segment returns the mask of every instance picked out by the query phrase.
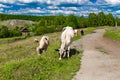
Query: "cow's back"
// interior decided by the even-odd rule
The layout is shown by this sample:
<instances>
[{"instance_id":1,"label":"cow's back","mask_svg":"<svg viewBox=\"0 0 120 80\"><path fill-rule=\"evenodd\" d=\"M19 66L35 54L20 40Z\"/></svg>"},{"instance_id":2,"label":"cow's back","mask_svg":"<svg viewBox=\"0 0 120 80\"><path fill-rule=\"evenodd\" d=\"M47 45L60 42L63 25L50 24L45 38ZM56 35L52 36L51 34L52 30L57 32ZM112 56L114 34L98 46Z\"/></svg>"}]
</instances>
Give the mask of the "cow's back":
<instances>
[{"instance_id":1,"label":"cow's back","mask_svg":"<svg viewBox=\"0 0 120 80\"><path fill-rule=\"evenodd\" d=\"M66 29L65 32L64 30L61 36L61 39L62 43L67 43L65 44L69 45L73 39L74 35L74 31L71 27L70 29Z\"/></svg>"}]
</instances>

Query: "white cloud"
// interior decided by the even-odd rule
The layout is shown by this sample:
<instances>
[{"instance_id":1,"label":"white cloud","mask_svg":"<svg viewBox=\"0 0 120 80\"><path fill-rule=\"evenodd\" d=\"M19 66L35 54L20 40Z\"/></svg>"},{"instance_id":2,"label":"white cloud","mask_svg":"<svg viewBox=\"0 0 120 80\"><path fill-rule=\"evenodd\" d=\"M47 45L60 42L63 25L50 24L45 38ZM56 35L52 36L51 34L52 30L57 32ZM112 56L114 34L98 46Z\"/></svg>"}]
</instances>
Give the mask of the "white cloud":
<instances>
[{"instance_id":1,"label":"white cloud","mask_svg":"<svg viewBox=\"0 0 120 80\"><path fill-rule=\"evenodd\" d=\"M17 1L16 5L21 5L19 6L27 5L24 3L18 3Z\"/></svg>"},{"instance_id":2,"label":"white cloud","mask_svg":"<svg viewBox=\"0 0 120 80\"><path fill-rule=\"evenodd\" d=\"M78 8L76 7L69 7L66 9L71 10L78 10Z\"/></svg>"},{"instance_id":3,"label":"white cloud","mask_svg":"<svg viewBox=\"0 0 120 80\"><path fill-rule=\"evenodd\" d=\"M10 8L11 7L6 5L0 4L0 7L6 8Z\"/></svg>"},{"instance_id":4,"label":"white cloud","mask_svg":"<svg viewBox=\"0 0 120 80\"><path fill-rule=\"evenodd\" d=\"M56 6L49 6L46 8L51 9L60 9Z\"/></svg>"},{"instance_id":5,"label":"white cloud","mask_svg":"<svg viewBox=\"0 0 120 80\"><path fill-rule=\"evenodd\" d=\"M45 10L37 9L30 8L26 8L24 9L22 8L18 10L8 10L7 13L12 14L24 14L35 13L33 14L39 13L37 14L41 13L45 13Z\"/></svg>"},{"instance_id":6,"label":"white cloud","mask_svg":"<svg viewBox=\"0 0 120 80\"><path fill-rule=\"evenodd\" d=\"M104 0L109 4L116 5L120 4L120 0Z\"/></svg>"},{"instance_id":7,"label":"white cloud","mask_svg":"<svg viewBox=\"0 0 120 80\"><path fill-rule=\"evenodd\" d=\"M27 3L34 2L34 0L17 0L24 3Z\"/></svg>"},{"instance_id":8,"label":"white cloud","mask_svg":"<svg viewBox=\"0 0 120 80\"><path fill-rule=\"evenodd\" d=\"M105 0L97 0L96 3L98 5L102 4L102 5L106 3Z\"/></svg>"},{"instance_id":9,"label":"white cloud","mask_svg":"<svg viewBox=\"0 0 120 80\"><path fill-rule=\"evenodd\" d=\"M71 10L71 11L75 10L76 11L80 9L77 7L61 7L62 10L69 10L67 11Z\"/></svg>"},{"instance_id":10,"label":"white cloud","mask_svg":"<svg viewBox=\"0 0 120 80\"><path fill-rule=\"evenodd\" d=\"M25 12L30 13L41 13L44 12L38 9L27 9L27 11Z\"/></svg>"},{"instance_id":11,"label":"white cloud","mask_svg":"<svg viewBox=\"0 0 120 80\"><path fill-rule=\"evenodd\" d=\"M119 10L115 12L118 14L120 14L120 10Z\"/></svg>"},{"instance_id":12,"label":"white cloud","mask_svg":"<svg viewBox=\"0 0 120 80\"><path fill-rule=\"evenodd\" d=\"M7 3L15 3L15 4L19 2L22 3L29 3L34 2L45 3L57 5L61 3L75 3L82 4L87 3L85 4L90 4L92 3L88 0L0 0L0 2Z\"/></svg>"},{"instance_id":13,"label":"white cloud","mask_svg":"<svg viewBox=\"0 0 120 80\"><path fill-rule=\"evenodd\" d=\"M110 5L108 6L112 5L114 5L112 6L120 4L120 0L97 0L96 4L99 5Z\"/></svg>"},{"instance_id":14,"label":"white cloud","mask_svg":"<svg viewBox=\"0 0 120 80\"><path fill-rule=\"evenodd\" d=\"M50 10L47 12L51 12L49 13L53 15L60 14L68 15L71 14L79 15L80 13L81 12L77 12L70 10Z\"/></svg>"},{"instance_id":15,"label":"white cloud","mask_svg":"<svg viewBox=\"0 0 120 80\"><path fill-rule=\"evenodd\" d=\"M90 0L0 0L0 2L7 3L11 3L24 5L21 3L31 3L32 2L45 3L57 5L61 3L70 3L83 4L89 4L89 5L94 3L90 2ZM104 4L102 3L106 4L104 3L115 5L120 4L120 0L97 0L96 4Z\"/></svg>"},{"instance_id":16,"label":"white cloud","mask_svg":"<svg viewBox=\"0 0 120 80\"><path fill-rule=\"evenodd\" d=\"M35 8L38 9L42 9L39 7Z\"/></svg>"},{"instance_id":17,"label":"white cloud","mask_svg":"<svg viewBox=\"0 0 120 80\"><path fill-rule=\"evenodd\" d=\"M16 1L14 0L0 0L0 2L7 3L14 3Z\"/></svg>"},{"instance_id":18,"label":"white cloud","mask_svg":"<svg viewBox=\"0 0 120 80\"><path fill-rule=\"evenodd\" d=\"M0 7L0 11L3 11L5 9L1 8Z\"/></svg>"}]
</instances>

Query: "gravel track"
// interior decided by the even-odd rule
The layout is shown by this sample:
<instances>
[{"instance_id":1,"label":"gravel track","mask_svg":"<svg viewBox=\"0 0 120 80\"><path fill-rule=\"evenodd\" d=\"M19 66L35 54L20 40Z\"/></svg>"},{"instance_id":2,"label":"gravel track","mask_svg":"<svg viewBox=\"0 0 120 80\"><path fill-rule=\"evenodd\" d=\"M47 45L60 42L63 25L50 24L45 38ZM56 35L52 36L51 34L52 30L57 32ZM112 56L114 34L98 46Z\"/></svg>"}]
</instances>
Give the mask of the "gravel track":
<instances>
[{"instance_id":1,"label":"gravel track","mask_svg":"<svg viewBox=\"0 0 120 80\"><path fill-rule=\"evenodd\" d=\"M94 33L89 34L82 37L80 40L73 42L72 47L76 48L78 50L82 49L83 51L83 55L81 61L81 65L79 70L73 78L72 80L120 80L120 61L119 63L120 59L120 43L119 41L115 41L108 38L104 38L103 35L105 31L104 29L99 29L95 31L94 32Z\"/></svg>"}]
</instances>

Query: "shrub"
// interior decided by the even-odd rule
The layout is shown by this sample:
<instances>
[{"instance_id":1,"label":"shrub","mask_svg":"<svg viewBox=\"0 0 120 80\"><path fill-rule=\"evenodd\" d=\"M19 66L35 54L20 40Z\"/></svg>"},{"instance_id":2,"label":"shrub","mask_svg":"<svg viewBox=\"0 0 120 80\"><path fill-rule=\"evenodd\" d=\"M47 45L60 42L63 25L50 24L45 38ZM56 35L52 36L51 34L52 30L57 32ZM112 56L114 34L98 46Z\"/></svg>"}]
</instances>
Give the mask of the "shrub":
<instances>
[{"instance_id":1,"label":"shrub","mask_svg":"<svg viewBox=\"0 0 120 80\"><path fill-rule=\"evenodd\" d=\"M49 26L47 27L43 26L39 26L41 27L37 27L35 33L38 35L42 35L46 33L51 33L56 31L55 26Z\"/></svg>"},{"instance_id":2,"label":"shrub","mask_svg":"<svg viewBox=\"0 0 120 80\"><path fill-rule=\"evenodd\" d=\"M0 30L0 37L2 38L9 37L9 31L7 27L6 26L2 26L2 28Z\"/></svg>"},{"instance_id":3,"label":"shrub","mask_svg":"<svg viewBox=\"0 0 120 80\"><path fill-rule=\"evenodd\" d=\"M10 37L19 36L23 35L22 34L20 30L15 30L17 29L13 30L10 32Z\"/></svg>"}]
</instances>

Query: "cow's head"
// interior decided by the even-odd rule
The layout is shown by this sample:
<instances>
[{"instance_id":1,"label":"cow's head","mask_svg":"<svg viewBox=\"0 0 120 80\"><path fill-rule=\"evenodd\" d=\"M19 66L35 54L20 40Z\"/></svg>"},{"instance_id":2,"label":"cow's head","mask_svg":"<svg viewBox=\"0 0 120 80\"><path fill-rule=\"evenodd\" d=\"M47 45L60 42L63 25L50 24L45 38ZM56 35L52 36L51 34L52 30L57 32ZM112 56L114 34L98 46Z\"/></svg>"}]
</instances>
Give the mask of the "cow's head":
<instances>
[{"instance_id":1,"label":"cow's head","mask_svg":"<svg viewBox=\"0 0 120 80\"><path fill-rule=\"evenodd\" d=\"M68 50L62 49L57 49L55 50L59 52L59 57L60 55L59 60L61 60L62 56L65 57Z\"/></svg>"},{"instance_id":2,"label":"cow's head","mask_svg":"<svg viewBox=\"0 0 120 80\"><path fill-rule=\"evenodd\" d=\"M42 53L44 49L42 48L37 47L36 49L38 54L42 54Z\"/></svg>"},{"instance_id":3,"label":"cow's head","mask_svg":"<svg viewBox=\"0 0 120 80\"><path fill-rule=\"evenodd\" d=\"M62 54L67 51L64 49L56 49L56 51L57 51L61 54Z\"/></svg>"}]
</instances>

